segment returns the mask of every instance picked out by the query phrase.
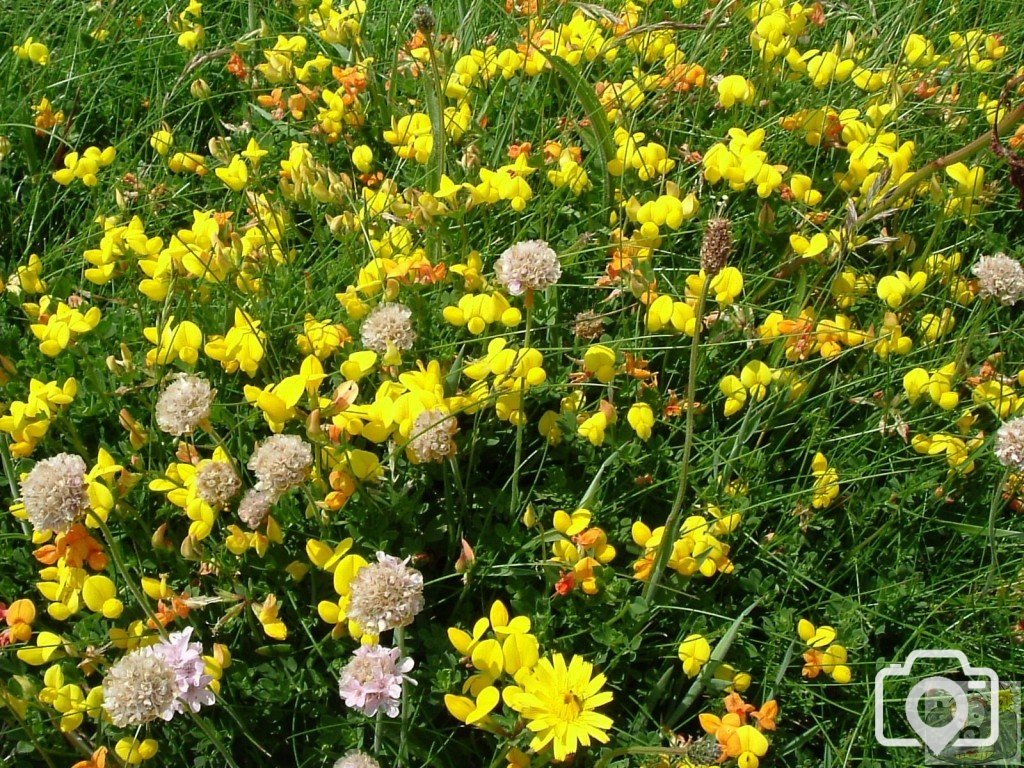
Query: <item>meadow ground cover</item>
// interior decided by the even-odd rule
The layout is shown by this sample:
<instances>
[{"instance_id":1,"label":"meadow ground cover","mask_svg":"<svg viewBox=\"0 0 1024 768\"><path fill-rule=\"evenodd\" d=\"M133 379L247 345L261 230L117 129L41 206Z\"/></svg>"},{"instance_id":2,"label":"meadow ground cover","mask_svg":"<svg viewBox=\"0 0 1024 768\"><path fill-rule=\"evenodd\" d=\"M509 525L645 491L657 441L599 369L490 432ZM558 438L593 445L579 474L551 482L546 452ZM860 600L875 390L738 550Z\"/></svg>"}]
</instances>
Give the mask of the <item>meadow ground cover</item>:
<instances>
[{"instance_id":1,"label":"meadow ground cover","mask_svg":"<svg viewBox=\"0 0 1024 768\"><path fill-rule=\"evenodd\" d=\"M377 2L373 0L2 1L0 37L0 442L5 503L0 520L0 760L24 766L503 766L920 766L923 752L876 744L872 682L877 671L919 649L955 649L1011 678L1023 668L1024 342L1021 208L1024 191L1024 23L1015 2L703 0ZM962 764L992 758L992 751L956 754Z\"/></svg>"}]
</instances>

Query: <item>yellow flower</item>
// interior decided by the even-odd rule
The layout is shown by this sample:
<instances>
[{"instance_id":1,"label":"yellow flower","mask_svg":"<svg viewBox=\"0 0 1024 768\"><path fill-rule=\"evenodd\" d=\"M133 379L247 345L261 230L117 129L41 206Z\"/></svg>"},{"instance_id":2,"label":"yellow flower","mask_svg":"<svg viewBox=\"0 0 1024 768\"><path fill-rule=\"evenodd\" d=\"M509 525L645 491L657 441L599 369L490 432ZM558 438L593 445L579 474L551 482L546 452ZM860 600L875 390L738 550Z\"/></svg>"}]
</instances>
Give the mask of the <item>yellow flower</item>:
<instances>
[{"instance_id":1,"label":"yellow flower","mask_svg":"<svg viewBox=\"0 0 1024 768\"><path fill-rule=\"evenodd\" d=\"M615 351L609 347L599 344L589 346L584 354L583 367L585 372L593 376L600 382L606 384L612 381L617 372Z\"/></svg>"},{"instance_id":2,"label":"yellow flower","mask_svg":"<svg viewBox=\"0 0 1024 768\"><path fill-rule=\"evenodd\" d=\"M805 205L812 207L816 206L822 201L823 197L822 193L814 189L812 179L808 176L801 174L795 174L790 177L789 188L794 198Z\"/></svg>"},{"instance_id":3,"label":"yellow flower","mask_svg":"<svg viewBox=\"0 0 1024 768\"><path fill-rule=\"evenodd\" d=\"M539 641L530 633L531 623L527 616L510 616L508 609L499 599L491 605L488 617L477 619L471 633L454 626L448 629L449 640L457 652L477 670L463 685L463 692L476 697L477 701L459 697L446 698L446 704L453 715L464 722L471 712L481 704L489 704L489 694L480 699L481 692L506 675L519 681L529 674L539 660ZM490 727L490 720L480 720L477 727ZM486 637L490 630L494 637Z\"/></svg>"},{"instance_id":4,"label":"yellow flower","mask_svg":"<svg viewBox=\"0 0 1024 768\"><path fill-rule=\"evenodd\" d=\"M886 312L882 328L875 343L874 350L877 355L884 360L891 354L900 355L907 355L913 347L913 341L907 336L903 335L902 328L895 313Z\"/></svg>"},{"instance_id":5,"label":"yellow flower","mask_svg":"<svg viewBox=\"0 0 1024 768\"><path fill-rule=\"evenodd\" d=\"M756 96L756 91L752 83L740 75L727 75L720 80L717 87L720 102L727 110L738 103L745 104L751 104Z\"/></svg>"},{"instance_id":6,"label":"yellow flower","mask_svg":"<svg viewBox=\"0 0 1024 768\"><path fill-rule=\"evenodd\" d=\"M112 164L116 156L116 151L114 147L110 146L102 150L95 146L90 146L83 153L71 152L64 156L64 168L54 172L51 177L58 183L64 186L71 184L76 179L81 180L86 187L95 187L99 184L98 171Z\"/></svg>"},{"instance_id":7,"label":"yellow flower","mask_svg":"<svg viewBox=\"0 0 1024 768\"><path fill-rule=\"evenodd\" d=\"M1017 395L1013 388L999 381L991 379L979 383L972 392L972 399L975 404L987 406L1002 419L1008 419L1024 407L1024 398Z\"/></svg>"},{"instance_id":8,"label":"yellow flower","mask_svg":"<svg viewBox=\"0 0 1024 768\"><path fill-rule=\"evenodd\" d=\"M91 702L87 701L86 697L81 687L72 683L66 683L63 670L59 665L52 665L45 671L43 678L44 687L38 694L39 701L51 707L60 714L59 728L62 733L74 732L81 724L87 711L92 708L96 714L96 697L90 693Z\"/></svg>"},{"instance_id":9,"label":"yellow flower","mask_svg":"<svg viewBox=\"0 0 1024 768\"><path fill-rule=\"evenodd\" d=\"M92 575L85 579L82 590L82 598L87 607L91 611L102 614L105 618L112 619L118 618L124 609L124 605L117 597L116 587L111 579L102 575Z\"/></svg>"},{"instance_id":10,"label":"yellow flower","mask_svg":"<svg viewBox=\"0 0 1024 768\"><path fill-rule=\"evenodd\" d=\"M121 738L115 745L115 752L122 761L129 765L137 765L155 756L158 750L158 743L155 739L149 738L141 740L134 736Z\"/></svg>"},{"instance_id":11,"label":"yellow flower","mask_svg":"<svg viewBox=\"0 0 1024 768\"><path fill-rule=\"evenodd\" d=\"M477 692L474 698L450 694L446 694L444 698L445 705L448 710L455 718L468 725L473 725L488 730L497 729L493 719L488 716L500 702L500 695L498 689L493 686L485 686Z\"/></svg>"},{"instance_id":12,"label":"yellow flower","mask_svg":"<svg viewBox=\"0 0 1024 768\"><path fill-rule=\"evenodd\" d=\"M92 307L83 313L62 301L58 302L55 313L49 314L50 306L53 302L50 296L43 296L39 301L40 314L39 321L29 326L33 334L40 342L39 347L41 352L50 357L56 357L79 337L95 329L101 318L101 313L98 307Z\"/></svg>"},{"instance_id":13,"label":"yellow flower","mask_svg":"<svg viewBox=\"0 0 1024 768\"><path fill-rule=\"evenodd\" d=\"M742 410L748 400L752 398L756 402L763 401L768 394L768 386L772 383L774 371L765 363L755 360L744 365L739 377L732 375L724 376L719 385L720 390L726 397L726 402L724 406L724 415L728 417L734 415Z\"/></svg>"},{"instance_id":14,"label":"yellow flower","mask_svg":"<svg viewBox=\"0 0 1024 768\"><path fill-rule=\"evenodd\" d=\"M704 665L711 659L711 646L705 637L699 634L690 634L683 640L678 649L678 657L683 663L683 671L691 678L699 674Z\"/></svg>"},{"instance_id":15,"label":"yellow flower","mask_svg":"<svg viewBox=\"0 0 1024 768\"><path fill-rule=\"evenodd\" d=\"M282 641L287 638L288 630L284 622L279 616L279 606L275 595L271 594L267 596L262 603L253 603L252 609L267 636L275 640Z\"/></svg>"},{"instance_id":16,"label":"yellow flower","mask_svg":"<svg viewBox=\"0 0 1024 768\"><path fill-rule=\"evenodd\" d=\"M7 636L11 642L20 643L28 642L32 635L32 625L36 617L36 608L30 599L22 598L12 602L6 611L4 620L8 627Z\"/></svg>"},{"instance_id":17,"label":"yellow flower","mask_svg":"<svg viewBox=\"0 0 1024 768\"><path fill-rule=\"evenodd\" d=\"M146 359L147 366L166 365L173 363L176 359L188 365L195 365L198 359L199 352L203 344L203 332L194 322L185 320L175 325L175 317L171 314L161 329L154 326L144 328L143 335L155 347L147 352Z\"/></svg>"},{"instance_id":18,"label":"yellow flower","mask_svg":"<svg viewBox=\"0 0 1024 768\"><path fill-rule=\"evenodd\" d=\"M504 690L503 699L510 708L520 713L527 721L527 727L534 735L529 747L537 753L551 746L555 761L560 762L575 754L579 748L589 746L594 740L606 744L609 738L607 732L613 725L612 719L594 710L610 702L613 697L611 692L602 690L606 681L603 674L593 675L593 665L578 656L573 656L567 664L562 654L555 654L550 658L542 658L529 674L519 681L517 686L509 686Z\"/></svg>"},{"instance_id":19,"label":"yellow flower","mask_svg":"<svg viewBox=\"0 0 1024 768\"><path fill-rule=\"evenodd\" d=\"M732 305L743 291L744 282L742 274L737 267L727 266L711 278L708 295L724 307ZM691 275L686 280L687 295L695 300L700 294L707 276L702 268L697 275Z\"/></svg>"},{"instance_id":20,"label":"yellow flower","mask_svg":"<svg viewBox=\"0 0 1024 768\"><path fill-rule=\"evenodd\" d=\"M29 393L25 401L13 401L8 404L8 413L0 417L0 431L10 434L13 441L10 446L12 455L19 458L31 455L37 444L48 431L51 424L57 413L73 401L77 393L77 381L73 378L69 378L59 387L55 381L44 383L32 378L29 384Z\"/></svg>"},{"instance_id":21,"label":"yellow flower","mask_svg":"<svg viewBox=\"0 0 1024 768\"><path fill-rule=\"evenodd\" d=\"M884 301L893 309L898 309L905 303L922 292L926 285L929 276L924 272L916 272L912 275L898 270L895 274L883 276L879 281L876 290L878 297Z\"/></svg>"},{"instance_id":22,"label":"yellow flower","mask_svg":"<svg viewBox=\"0 0 1024 768\"><path fill-rule=\"evenodd\" d=\"M263 389L250 385L245 385L244 392L246 400L260 409L263 413L265 419L273 432L280 433L288 421L299 417L295 407L306 390L306 378L300 374L287 377L277 384L271 385Z\"/></svg>"},{"instance_id":23,"label":"yellow flower","mask_svg":"<svg viewBox=\"0 0 1024 768\"><path fill-rule=\"evenodd\" d=\"M589 527L592 513L586 509L577 509L571 515L562 510L556 511L553 522L555 530L563 536L552 544L553 561L572 568L572 578L564 592L556 587L560 594L566 594L577 585L585 594L592 595L598 592L597 572L602 566L611 562L617 554L614 547L609 544L605 532L598 527Z\"/></svg>"},{"instance_id":24,"label":"yellow flower","mask_svg":"<svg viewBox=\"0 0 1024 768\"><path fill-rule=\"evenodd\" d=\"M608 411L602 409L589 416L579 416L580 421L577 430L579 436L588 440L592 445L597 446L603 445L606 435L606 431L611 422L614 418L610 420ZM613 410L611 415L614 416Z\"/></svg>"},{"instance_id":25,"label":"yellow flower","mask_svg":"<svg viewBox=\"0 0 1024 768\"><path fill-rule=\"evenodd\" d=\"M975 213L979 211L982 206L982 195L984 186L985 172L984 167L976 166L968 168L964 163L960 162L946 167L946 173L957 185L946 201L945 209L946 215L959 213L966 219L971 219Z\"/></svg>"},{"instance_id":26,"label":"yellow flower","mask_svg":"<svg viewBox=\"0 0 1024 768\"><path fill-rule=\"evenodd\" d=\"M31 666L40 666L65 655L64 647L65 643L63 638L51 632L43 631L36 635L34 646L19 649L16 654L19 660Z\"/></svg>"},{"instance_id":27,"label":"yellow flower","mask_svg":"<svg viewBox=\"0 0 1024 768\"><path fill-rule=\"evenodd\" d=\"M241 156L250 163L253 169L258 168L263 157L267 155L268 151L262 148L255 137L249 139L245 150L241 151Z\"/></svg>"},{"instance_id":28,"label":"yellow flower","mask_svg":"<svg viewBox=\"0 0 1024 768\"><path fill-rule=\"evenodd\" d=\"M930 435L916 433L911 440L911 445L916 452L928 455L944 455L950 470L950 475L963 475L970 474L975 468L975 462L971 457L985 441L984 436L980 435L966 441L958 436L945 433L937 433Z\"/></svg>"},{"instance_id":29,"label":"yellow flower","mask_svg":"<svg viewBox=\"0 0 1024 768\"><path fill-rule=\"evenodd\" d=\"M817 509L823 509L829 507L838 496L840 490L839 477L835 469L830 467L826 458L821 452L817 452L812 460L811 469L815 479L814 484L812 506Z\"/></svg>"},{"instance_id":30,"label":"yellow flower","mask_svg":"<svg viewBox=\"0 0 1024 768\"><path fill-rule=\"evenodd\" d=\"M501 322L504 327L513 327L521 323L522 315L520 310L511 306L507 298L500 292L474 294L468 293L459 298L458 305L445 307L442 314L446 321L457 327L465 327L472 335L481 335L492 323Z\"/></svg>"},{"instance_id":31,"label":"yellow flower","mask_svg":"<svg viewBox=\"0 0 1024 768\"><path fill-rule=\"evenodd\" d=\"M953 330L956 324L956 319L950 308L945 308L938 314L930 313L926 313L921 316L919 326L924 339L928 342L933 342L946 335Z\"/></svg>"},{"instance_id":32,"label":"yellow flower","mask_svg":"<svg viewBox=\"0 0 1024 768\"><path fill-rule=\"evenodd\" d=\"M29 257L28 265L19 266L11 278L7 290L16 295L23 293L30 295L36 295L44 293L48 287L42 277L42 265L39 255L32 253Z\"/></svg>"},{"instance_id":33,"label":"yellow flower","mask_svg":"<svg viewBox=\"0 0 1024 768\"><path fill-rule=\"evenodd\" d=\"M331 637L338 638L348 635L357 640L364 637L361 627L356 623L348 618L348 608L351 591L351 583L360 570L368 564L362 556L349 552L354 542L348 537L333 548L321 541L309 540L306 546L307 557L313 565L333 575L333 586L338 599L332 600L321 600L317 606L317 612L322 621L332 625ZM369 641L373 636L366 636L364 641Z\"/></svg>"},{"instance_id":34,"label":"yellow flower","mask_svg":"<svg viewBox=\"0 0 1024 768\"><path fill-rule=\"evenodd\" d=\"M655 422L655 417L652 407L646 403L638 402L632 405L627 414L627 421L640 439L646 441L651 437L653 426Z\"/></svg>"},{"instance_id":35,"label":"yellow flower","mask_svg":"<svg viewBox=\"0 0 1024 768\"><path fill-rule=\"evenodd\" d=\"M206 175L209 171L207 164L207 158L196 153L177 152L168 159L168 166L172 173L178 173L186 172L193 173L201 177Z\"/></svg>"},{"instance_id":36,"label":"yellow flower","mask_svg":"<svg viewBox=\"0 0 1024 768\"><path fill-rule=\"evenodd\" d=\"M914 67L927 68L931 66L935 59L935 51L934 44L927 38L920 34L915 33L909 35L904 43L903 50L906 62L909 66Z\"/></svg>"},{"instance_id":37,"label":"yellow flower","mask_svg":"<svg viewBox=\"0 0 1024 768\"><path fill-rule=\"evenodd\" d=\"M433 150L433 139L432 128L429 116L425 113L415 112L397 119L392 116L392 129L383 133L384 140L395 148L395 152L400 158L414 160L422 165L427 163Z\"/></svg>"},{"instance_id":38,"label":"yellow flower","mask_svg":"<svg viewBox=\"0 0 1024 768\"><path fill-rule=\"evenodd\" d=\"M956 373L957 365L955 361L942 366L930 373L923 368L914 368L903 377L903 386L911 405L916 404L922 395L926 394L934 403L944 410L951 411L959 405L959 395L952 385Z\"/></svg>"},{"instance_id":39,"label":"yellow flower","mask_svg":"<svg viewBox=\"0 0 1024 768\"><path fill-rule=\"evenodd\" d=\"M352 150L351 158L354 166L362 173L369 173L372 168L374 159L372 149L368 146L364 144L356 147Z\"/></svg>"},{"instance_id":40,"label":"yellow flower","mask_svg":"<svg viewBox=\"0 0 1024 768\"><path fill-rule=\"evenodd\" d=\"M28 37L23 44L13 46L12 50L19 59L31 62L40 66L45 66L49 63L50 57L50 52L46 45L37 41L32 37Z\"/></svg>"},{"instance_id":41,"label":"yellow flower","mask_svg":"<svg viewBox=\"0 0 1024 768\"><path fill-rule=\"evenodd\" d=\"M696 328L696 316L694 310L688 303L674 300L669 296L664 294L659 296L648 306L646 316L646 325L649 332L658 333L669 327L677 332L692 336Z\"/></svg>"},{"instance_id":42,"label":"yellow flower","mask_svg":"<svg viewBox=\"0 0 1024 768\"><path fill-rule=\"evenodd\" d=\"M235 154L231 159L227 167L219 168L215 169L215 175L229 188L235 192L240 192L245 188L248 183L248 167L242 158Z\"/></svg>"},{"instance_id":43,"label":"yellow flower","mask_svg":"<svg viewBox=\"0 0 1024 768\"><path fill-rule=\"evenodd\" d=\"M209 339L204 348L205 353L211 358L220 362L225 371L233 373L240 369L250 376L254 376L264 355L264 343L266 336L260 328L260 321L254 319L241 309L236 307L234 315L234 325L225 336L214 336Z\"/></svg>"},{"instance_id":44,"label":"yellow flower","mask_svg":"<svg viewBox=\"0 0 1024 768\"><path fill-rule=\"evenodd\" d=\"M748 724L744 724L729 733L726 738L723 748L725 754L736 758L738 768L759 768L759 758L767 754L769 745L766 737L755 727Z\"/></svg>"},{"instance_id":45,"label":"yellow flower","mask_svg":"<svg viewBox=\"0 0 1024 768\"><path fill-rule=\"evenodd\" d=\"M172 131L165 129L160 129L153 133L149 141L152 148L161 156L166 156L174 146L174 137Z\"/></svg>"}]
</instances>

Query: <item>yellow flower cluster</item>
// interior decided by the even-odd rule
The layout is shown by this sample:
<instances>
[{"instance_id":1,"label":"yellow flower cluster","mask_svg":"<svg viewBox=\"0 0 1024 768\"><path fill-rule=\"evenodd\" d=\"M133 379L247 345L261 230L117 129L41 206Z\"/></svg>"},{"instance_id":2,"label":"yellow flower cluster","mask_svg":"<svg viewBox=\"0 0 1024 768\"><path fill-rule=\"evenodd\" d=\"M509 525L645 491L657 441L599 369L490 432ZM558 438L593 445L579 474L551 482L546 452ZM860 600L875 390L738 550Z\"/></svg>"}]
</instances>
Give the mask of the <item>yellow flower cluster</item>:
<instances>
[{"instance_id":1,"label":"yellow flower cluster","mask_svg":"<svg viewBox=\"0 0 1024 768\"><path fill-rule=\"evenodd\" d=\"M720 539L735 531L741 522L741 514L724 512L714 505L709 505L710 515L690 515L683 520L678 536L669 553L668 566L684 578L699 575L709 579L718 573L729 574L734 570L734 565L728 556L731 547ZM641 548L641 556L633 565L634 576L643 581L649 580L665 531L664 525L651 529L641 521L635 521L632 526L631 533L634 543Z\"/></svg>"}]
</instances>

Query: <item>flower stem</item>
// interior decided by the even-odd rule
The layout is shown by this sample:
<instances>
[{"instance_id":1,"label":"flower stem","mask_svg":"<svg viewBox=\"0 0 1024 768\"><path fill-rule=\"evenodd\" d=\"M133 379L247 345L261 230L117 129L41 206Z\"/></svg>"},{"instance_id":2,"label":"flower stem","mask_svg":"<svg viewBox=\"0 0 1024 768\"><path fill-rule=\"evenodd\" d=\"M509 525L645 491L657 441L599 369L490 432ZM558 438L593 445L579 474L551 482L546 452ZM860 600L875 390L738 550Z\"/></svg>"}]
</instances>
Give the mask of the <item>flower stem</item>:
<instances>
[{"instance_id":1,"label":"flower stem","mask_svg":"<svg viewBox=\"0 0 1024 768\"><path fill-rule=\"evenodd\" d=\"M167 633L163 624L159 620L146 600L134 579L130 577L118 545L105 521L91 509L89 515L101 532L108 546L116 570L128 587L137 604L143 611L156 631L162 638L166 639Z\"/></svg>"},{"instance_id":2,"label":"flower stem","mask_svg":"<svg viewBox=\"0 0 1024 768\"><path fill-rule=\"evenodd\" d=\"M1024 103L1009 111L1003 119L997 122L992 131L988 131L966 145L945 155L931 161L895 186L891 191L881 197L865 212L857 217L859 223L866 223L873 220L889 206L896 206L904 196L935 173L953 164L967 160L986 147L992 145L993 135L998 136L1004 133L1024 118Z\"/></svg>"},{"instance_id":3,"label":"flower stem","mask_svg":"<svg viewBox=\"0 0 1024 768\"><path fill-rule=\"evenodd\" d=\"M986 586L987 590L991 588L998 566L996 546L996 521L998 514L1006 504L1003 495L1003 491L1010 477L1011 471L1008 467L1002 474L1000 481L996 484L992 500L990 505L987 530L989 547L991 554L991 561Z\"/></svg>"},{"instance_id":4,"label":"flower stem","mask_svg":"<svg viewBox=\"0 0 1024 768\"><path fill-rule=\"evenodd\" d=\"M5 477L10 490L12 500L19 497L19 493L13 469L12 458L9 454L9 443L6 435L0 437L0 462L3 468ZM31 534L30 526L23 518L20 522L23 533L27 536Z\"/></svg>"},{"instance_id":5,"label":"flower stem","mask_svg":"<svg viewBox=\"0 0 1024 768\"><path fill-rule=\"evenodd\" d=\"M667 564L679 530L682 507L688 487L691 465L691 456L694 438L695 406L695 395L700 346L700 340L706 303L712 277L708 274L704 281L696 308L694 333L691 342L686 397L687 410L683 454L680 464L677 491L667 520L662 538L649 579L645 586L643 597L645 605L648 610L652 607L663 572Z\"/></svg>"},{"instance_id":6,"label":"flower stem","mask_svg":"<svg viewBox=\"0 0 1024 768\"><path fill-rule=\"evenodd\" d=\"M515 443L515 453L511 486L511 518L515 519L518 513L519 500L519 478L522 460L525 420L525 416L522 412L525 405L525 380L519 384L520 402L520 419L517 425ZM526 313L524 339L521 351L525 351L529 346L531 338L533 307L532 292L528 291L525 306Z\"/></svg>"},{"instance_id":7,"label":"flower stem","mask_svg":"<svg viewBox=\"0 0 1024 768\"><path fill-rule=\"evenodd\" d=\"M108 526L95 512L90 510L90 516L96 523L107 543L115 568L129 588L136 601L161 637L166 639L168 634L164 626L159 620L145 599L136 583L129 575L120 551L120 547L114 539ZM230 768L239 768L223 743L204 718L190 710L190 714L193 720L210 740L214 747L222 756Z\"/></svg>"},{"instance_id":8,"label":"flower stem","mask_svg":"<svg viewBox=\"0 0 1024 768\"><path fill-rule=\"evenodd\" d=\"M384 714L383 710L378 710L374 727L373 752L375 757L380 757L380 753L382 737L383 723L383 718Z\"/></svg>"},{"instance_id":9,"label":"flower stem","mask_svg":"<svg viewBox=\"0 0 1024 768\"><path fill-rule=\"evenodd\" d=\"M404 765L407 742L407 738L409 721L409 711L406 694L407 687L404 675L402 681L402 694L400 702L400 716L401 720L400 731L400 737L398 755L398 763L399 768ZM404 627L397 627L395 630L395 637L399 652L399 659L405 659L405 632Z\"/></svg>"}]
</instances>

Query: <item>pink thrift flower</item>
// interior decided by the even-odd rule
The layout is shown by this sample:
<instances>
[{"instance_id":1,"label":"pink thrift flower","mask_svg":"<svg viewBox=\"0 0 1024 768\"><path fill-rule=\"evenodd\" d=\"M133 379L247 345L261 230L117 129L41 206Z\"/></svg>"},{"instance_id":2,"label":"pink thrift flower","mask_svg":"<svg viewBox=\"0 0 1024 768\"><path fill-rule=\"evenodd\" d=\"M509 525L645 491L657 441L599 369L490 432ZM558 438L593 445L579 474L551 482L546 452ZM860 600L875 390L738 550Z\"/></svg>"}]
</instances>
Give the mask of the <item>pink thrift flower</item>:
<instances>
[{"instance_id":1,"label":"pink thrift flower","mask_svg":"<svg viewBox=\"0 0 1024 768\"><path fill-rule=\"evenodd\" d=\"M401 657L399 648L364 645L355 651L352 659L341 672L339 683L340 694L347 706L354 708L369 716L375 715L380 709L389 717L398 717L404 682L416 683L406 674L413 669L414 663L411 658Z\"/></svg>"},{"instance_id":2,"label":"pink thrift flower","mask_svg":"<svg viewBox=\"0 0 1024 768\"><path fill-rule=\"evenodd\" d=\"M178 693L171 708L162 716L168 721L176 713L185 711L184 707L188 706L193 712L199 712L202 705L212 705L215 701L215 696L209 686L213 678L205 672L205 663L202 657L202 645L197 642L189 642L193 628L188 626L184 631L170 634L167 639L152 647L152 652L175 672Z\"/></svg>"}]
</instances>

